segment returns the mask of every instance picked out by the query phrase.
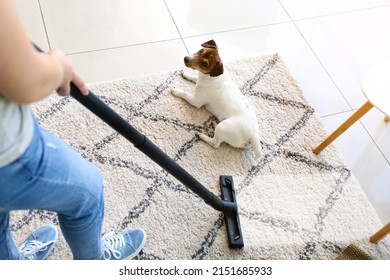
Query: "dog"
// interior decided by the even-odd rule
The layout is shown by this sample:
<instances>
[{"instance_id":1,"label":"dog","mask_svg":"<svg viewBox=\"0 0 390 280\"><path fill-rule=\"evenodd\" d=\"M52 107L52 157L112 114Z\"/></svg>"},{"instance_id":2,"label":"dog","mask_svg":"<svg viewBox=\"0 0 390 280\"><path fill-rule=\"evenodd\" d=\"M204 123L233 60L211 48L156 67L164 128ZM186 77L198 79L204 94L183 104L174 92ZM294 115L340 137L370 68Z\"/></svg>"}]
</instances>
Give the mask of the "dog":
<instances>
[{"instance_id":1,"label":"dog","mask_svg":"<svg viewBox=\"0 0 390 280\"><path fill-rule=\"evenodd\" d=\"M200 139L217 149L223 141L233 147L240 148L247 148L252 147L254 151L256 160L259 160L261 156L261 144L259 138L259 126L255 111L238 87L229 76L224 67L218 52L218 48L214 40L211 40L200 45L203 47L197 52L191 56L185 56L184 61L186 66L197 71L199 76L192 76L183 72L183 77L188 80L192 81L196 84L194 93L189 93L177 88L173 88L171 92L174 96L182 98L195 107L199 109L203 106L213 115L217 118L219 122L215 128L213 138L201 133L197 135Z\"/></svg>"}]
</instances>

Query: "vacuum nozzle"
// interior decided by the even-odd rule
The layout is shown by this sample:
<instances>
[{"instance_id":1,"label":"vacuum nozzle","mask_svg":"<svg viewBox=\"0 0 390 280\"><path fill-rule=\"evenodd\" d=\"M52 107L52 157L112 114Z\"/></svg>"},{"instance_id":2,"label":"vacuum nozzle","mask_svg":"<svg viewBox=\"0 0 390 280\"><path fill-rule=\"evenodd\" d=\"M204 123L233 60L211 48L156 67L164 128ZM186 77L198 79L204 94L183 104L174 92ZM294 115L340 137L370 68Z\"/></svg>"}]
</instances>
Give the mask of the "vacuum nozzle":
<instances>
[{"instance_id":1,"label":"vacuum nozzle","mask_svg":"<svg viewBox=\"0 0 390 280\"><path fill-rule=\"evenodd\" d=\"M220 183L222 198L223 201L233 203L235 206L235 211L230 211L232 212L225 211L224 214L225 223L227 228L228 238L230 248L243 248L244 244L238 212L236 196L234 187L233 178L232 176L222 175L220 178Z\"/></svg>"}]
</instances>

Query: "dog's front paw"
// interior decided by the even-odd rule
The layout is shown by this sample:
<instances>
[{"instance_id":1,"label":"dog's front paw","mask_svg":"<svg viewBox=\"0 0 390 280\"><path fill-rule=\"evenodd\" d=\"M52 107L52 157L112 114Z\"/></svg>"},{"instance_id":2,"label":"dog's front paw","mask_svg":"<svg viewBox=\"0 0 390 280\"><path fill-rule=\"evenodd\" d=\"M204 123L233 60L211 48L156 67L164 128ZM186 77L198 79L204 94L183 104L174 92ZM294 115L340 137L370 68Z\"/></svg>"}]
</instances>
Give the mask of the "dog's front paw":
<instances>
[{"instance_id":1,"label":"dog's front paw","mask_svg":"<svg viewBox=\"0 0 390 280\"><path fill-rule=\"evenodd\" d=\"M195 75L190 74L186 72L181 72L181 76L185 79L196 84L198 79L197 80L197 76Z\"/></svg>"},{"instance_id":2,"label":"dog's front paw","mask_svg":"<svg viewBox=\"0 0 390 280\"><path fill-rule=\"evenodd\" d=\"M182 92L182 90L177 88L171 88L171 94L175 96L180 97L180 96Z\"/></svg>"}]
</instances>

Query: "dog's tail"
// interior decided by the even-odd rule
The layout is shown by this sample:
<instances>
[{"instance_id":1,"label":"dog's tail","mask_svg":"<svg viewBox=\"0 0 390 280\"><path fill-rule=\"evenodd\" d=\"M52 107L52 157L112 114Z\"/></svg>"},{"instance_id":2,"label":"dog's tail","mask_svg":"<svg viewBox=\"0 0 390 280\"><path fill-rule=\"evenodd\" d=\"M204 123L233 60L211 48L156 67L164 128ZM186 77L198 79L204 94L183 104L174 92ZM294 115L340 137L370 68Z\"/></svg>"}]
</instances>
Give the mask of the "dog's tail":
<instances>
[{"instance_id":1,"label":"dog's tail","mask_svg":"<svg viewBox=\"0 0 390 280\"><path fill-rule=\"evenodd\" d=\"M260 159L260 158L262 154L262 150L259 137L258 134L255 134L250 141L252 146L255 153L256 162L257 161Z\"/></svg>"}]
</instances>

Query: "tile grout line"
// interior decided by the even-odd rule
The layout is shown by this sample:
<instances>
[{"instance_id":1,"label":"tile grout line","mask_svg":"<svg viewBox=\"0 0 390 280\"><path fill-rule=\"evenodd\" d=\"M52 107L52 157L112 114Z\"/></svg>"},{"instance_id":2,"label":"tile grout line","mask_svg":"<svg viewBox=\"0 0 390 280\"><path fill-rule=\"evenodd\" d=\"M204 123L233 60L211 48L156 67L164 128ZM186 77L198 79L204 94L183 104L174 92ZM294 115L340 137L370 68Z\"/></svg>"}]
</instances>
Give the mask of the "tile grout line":
<instances>
[{"instance_id":1,"label":"tile grout line","mask_svg":"<svg viewBox=\"0 0 390 280\"><path fill-rule=\"evenodd\" d=\"M354 125L355 125L358 123L360 124L362 128L367 134L369 138L377 149L378 149L379 153L382 155L386 162L390 165L390 161L389 160L381 149L378 144L372 136L367 128L364 124L361 117ZM351 109L353 110L348 110L332 114L328 114L320 117L322 119L330 117L337 116L343 114L350 113L350 117L357 109ZM332 133L330 132L335 131L333 130L329 132ZM341 126L341 123L340 124Z\"/></svg>"},{"instance_id":2,"label":"tile grout line","mask_svg":"<svg viewBox=\"0 0 390 280\"><path fill-rule=\"evenodd\" d=\"M351 110L353 110L353 108L344 95L341 90L328 71L312 47L306 39L305 37L297 25L296 22L291 16L286 9L279 0L278 1L279 3L282 7L286 13L289 17L292 23L303 39L321 66L332 82L335 86L337 90L345 101ZM314 17L310 19L320 18L318 17ZM341 112L336 112L339 113Z\"/></svg>"},{"instance_id":3,"label":"tile grout line","mask_svg":"<svg viewBox=\"0 0 390 280\"><path fill-rule=\"evenodd\" d=\"M147 45L158 43L167 42L178 40L180 40L177 38L173 38L171 39L159 40L153 41L136 43L125 45L121 45L112 47L108 47L104 48L87 50L76 52L70 52L66 54L68 55L75 55L89 53L105 51L120 49L125 48L138 46Z\"/></svg>"},{"instance_id":4,"label":"tile grout line","mask_svg":"<svg viewBox=\"0 0 390 280\"><path fill-rule=\"evenodd\" d=\"M166 0L163 0L169 14L172 20L179 35L183 45L189 55L189 51L184 41L184 39L176 22L171 12L167 3L166 4Z\"/></svg>"},{"instance_id":5,"label":"tile grout line","mask_svg":"<svg viewBox=\"0 0 390 280\"><path fill-rule=\"evenodd\" d=\"M48 45L50 52L52 49L50 41L47 30L45 19L43 13L41 4L40 0L38 0L38 3L41 16L45 32L45 35Z\"/></svg>"},{"instance_id":6,"label":"tile grout line","mask_svg":"<svg viewBox=\"0 0 390 280\"><path fill-rule=\"evenodd\" d=\"M362 120L363 119L359 119L359 123L361 124L363 128L366 132L371 140L378 150L388 164L389 165L390 165L390 161L389 160L379 146L379 144L378 144L370 133L368 129L364 124ZM355 112L355 110L352 111ZM375 107L374 108L375 110ZM382 120L383 122L383 119Z\"/></svg>"},{"instance_id":7,"label":"tile grout line","mask_svg":"<svg viewBox=\"0 0 390 280\"><path fill-rule=\"evenodd\" d=\"M144 42L130 44L118 46L96 49L87 50L76 52L67 53L67 55L75 55L87 53L97 52L104 51L113 50L130 47L146 45L157 43L166 42L177 40L181 40L182 43L187 52L188 53L189 53L188 49L184 41L184 37L183 37L169 8L165 0L163 0L169 14L172 20L179 35L179 38L174 38L161 40ZM46 33L46 34L48 38L47 31ZM45 30L46 32L46 27Z\"/></svg>"},{"instance_id":8,"label":"tile grout line","mask_svg":"<svg viewBox=\"0 0 390 280\"><path fill-rule=\"evenodd\" d=\"M320 116L321 119L327 117L349 112L353 113L355 110L344 95L341 90L319 58L309 43L301 32L295 21L292 18L288 12L279 0L278 1L279 3L282 7L299 33L318 61L339 92L350 108L351 110L344 111L342 112L338 112L324 116ZM366 133L385 160L389 165L390 165L389 161L383 152L380 148L378 144L369 132L362 121L360 119L359 121L360 125L361 125ZM385 5L363 9L340 13L315 17L310 18L310 19L314 19L322 17L337 15L344 14L348 14L356 12L378 8L388 7L390 4L386 5ZM297 21L309 20L307 19L307 17L306 19L301 19Z\"/></svg>"},{"instance_id":9,"label":"tile grout line","mask_svg":"<svg viewBox=\"0 0 390 280\"><path fill-rule=\"evenodd\" d=\"M334 12L328 14L324 14L322 15L305 17L294 20L295 21L301 21L315 19L323 18L332 16L336 16L346 14L356 13L369 10L384 8L390 6L390 4L383 4L385 5L380 5L372 7L360 8L346 11ZM283 6L280 2L280 0L278 0L281 5ZM288 12L285 9L286 13Z\"/></svg>"}]
</instances>

